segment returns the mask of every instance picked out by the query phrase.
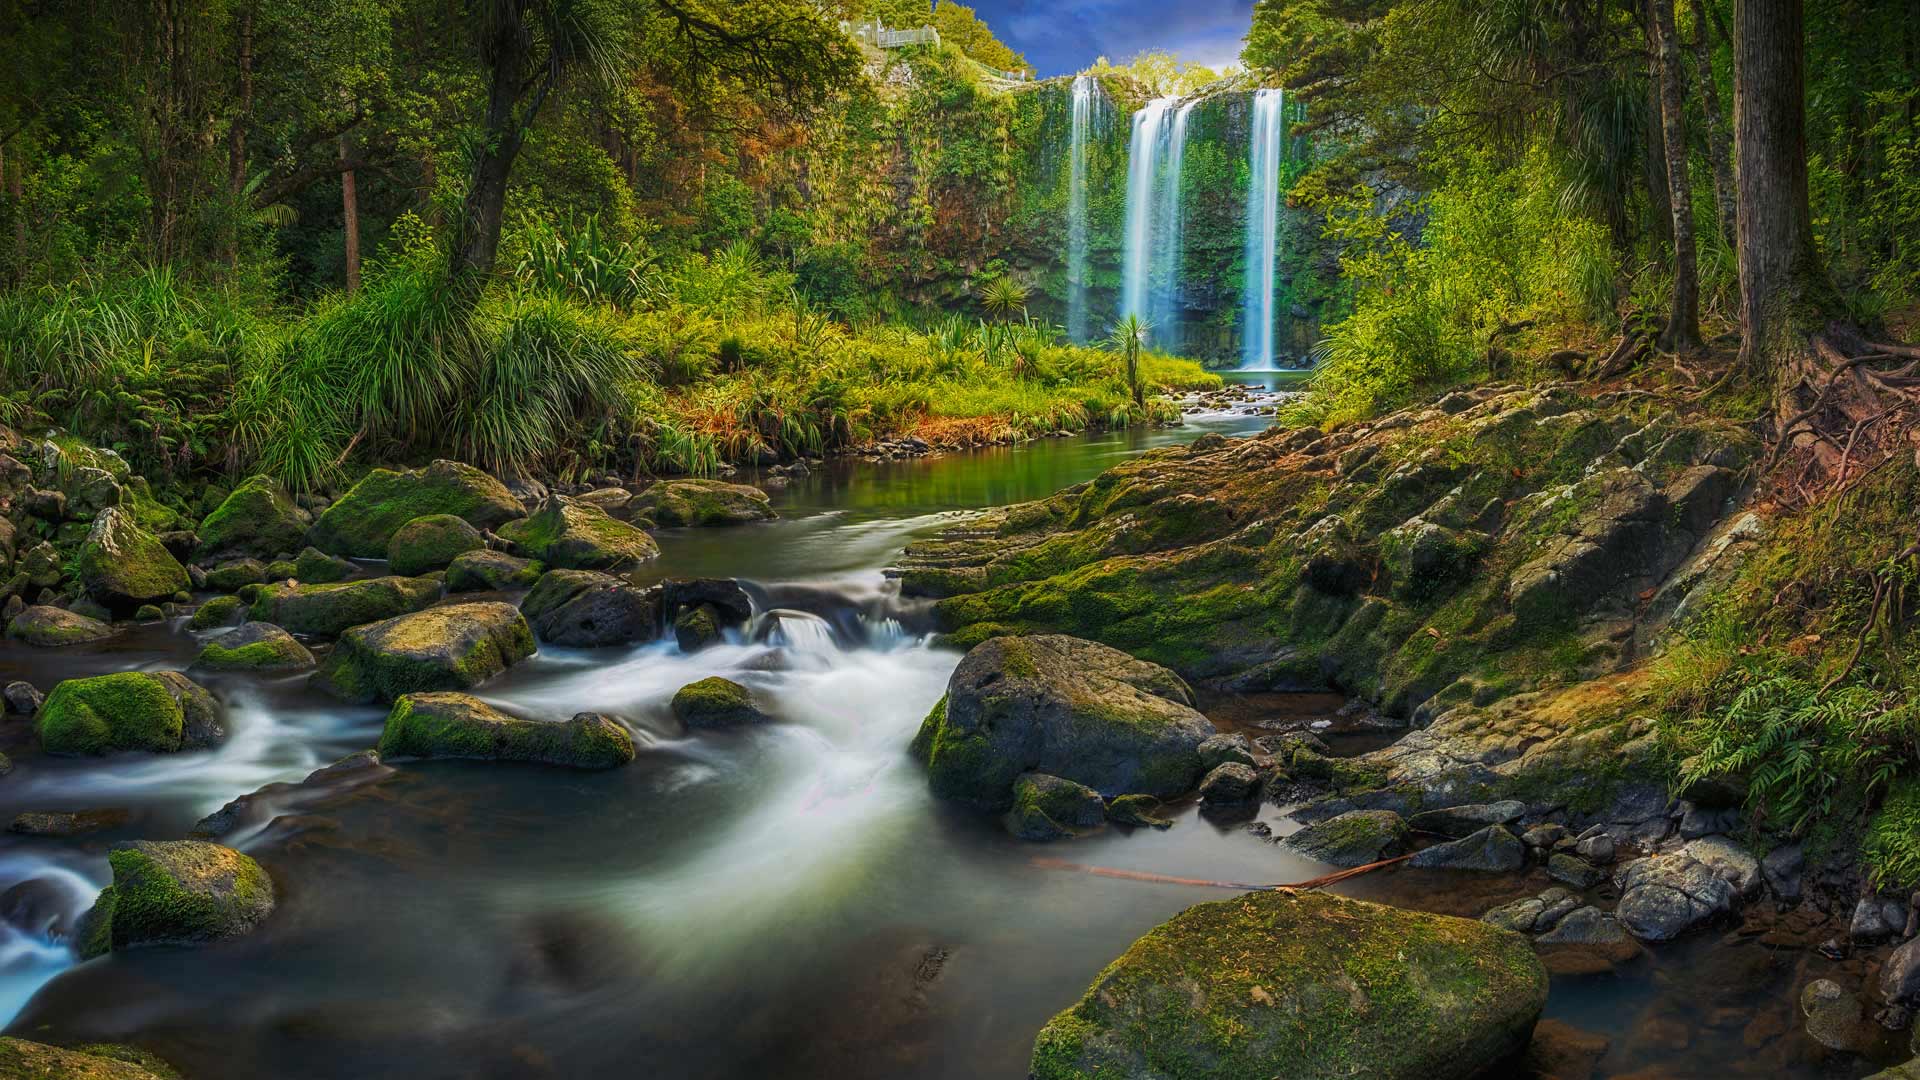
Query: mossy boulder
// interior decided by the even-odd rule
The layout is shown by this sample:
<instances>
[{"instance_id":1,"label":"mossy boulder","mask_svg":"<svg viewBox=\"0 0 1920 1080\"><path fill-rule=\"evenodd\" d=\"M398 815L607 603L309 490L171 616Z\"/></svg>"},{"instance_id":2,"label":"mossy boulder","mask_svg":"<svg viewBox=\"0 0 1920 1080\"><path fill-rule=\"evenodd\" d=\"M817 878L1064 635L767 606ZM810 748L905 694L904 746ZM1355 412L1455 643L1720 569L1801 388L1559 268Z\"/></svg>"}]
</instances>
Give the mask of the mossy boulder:
<instances>
[{"instance_id":1,"label":"mossy boulder","mask_svg":"<svg viewBox=\"0 0 1920 1080\"><path fill-rule=\"evenodd\" d=\"M448 592L497 591L531 586L540 579L544 567L536 561L517 557L503 552L482 549L468 551L455 557L447 567L446 587Z\"/></svg>"},{"instance_id":2,"label":"mossy boulder","mask_svg":"<svg viewBox=\"0 0 1920 1080\"><path fill-rule=\"evenodd\" d=\"M356 702L391 701L411 692L471 689L535 652L533 633L515 606L497 602L477 602L437 607L354 628L344 633L315 678L316 684L343 699Z\"/></svg>"},{"instance_id":3,"label":"mossy boulder","mask_svg":"<svg viewBox=\"0 0 1920 1080\"><path fill-rule=\"evenodd\" d=\"M522 506L498 480L468 465L440 459L423 469L404 471L375 469L323 512L308 534L308 541L324 552L352 557L382 558L393 535L411 520L428 515L447 514L457 516L480 529L494 529L525 514Z\"/></svg>"},{"instance_id":4,"label":"mossy boulder","mask_svg":"<svg viewBox=\"0 0 1920 1080\"><path fill-rule=\"evenodd\" d=\"M266 560L298 549L307 527L305 516L280 485L269 477L257 475L247 479L201 521L197 530L198 544L195 555L201 559L223 556L242 556Z\"/></svg>"},{"instance_id":5,"label":"mossy boulder","mask_svg":"<svg viewBox=\"0 0 1920 1080\"><path fill-rule=\"evenodd\" d=\"M751 692L743 685L719 676L712 676L686 685L676 692L671 701L672 712L689 728L707 728L728 727L765 721L769 717L755 702Z\"/></svg>"},{"instance_id":6,"label":"mossy boulder","mask_svg":"<svg viewBox=\"0 0 1920 1080\"><path fill-rule=\"evenodd\" d=\"M249 616L253 621L271 622L297 634L319 637L334 637L351 628L419 610L437 601L441 590L439 582L427 579L390 576L346 582L316 585L280 583L261 588L250 605Z\"/></svg>"},{"instance_id":7,"label":"mossy boulder","mask_svg":"<svg viewBox=\"0 0 1920 1080\"><path fill-rule=\"evenodd\" d=\"M631 732L613 720L598 713L581 713L564 723L523 719L509 715L470 696L450 691L408 694L398 699L389 715L377 750L382 760L401 758L455 758L543 763L587 769L606 769L630 763L636 754Z\"/></svg>"},{"instance_id":8,"label":"mossy boulder","mask_svg":"<svg viewBox=\"0 0 1920 1080\"><path fill-rule=\"evenodd\" d=\"M0 1037L0 1076L10 1080L179 1080L179 1074L151 1055L127 1047L90 1046L83 1050L57 1047L12 1037Z\"/></svg>"},{"instance_id":9,"label":"mossy boulder","mask_svg":"<svg viewBox=\"0 0 1920 1080\"><path fill-rule=\"evenodd\" d=\"M166 753L212 745L224 735L218 704L208 692L177 671L127 672L63 680L54 687L34 719L35 731L45 752L62 755L99 755L125 751Z\"/></svg>"},{"instance_id":10,"label":"mossy boulder","mask_svg":"<svg viewBox=\"0 0 1920 1080\"><path fill-rule=\"evenodd\" d=\"M246 604L238 596L220 596L209 599L195 610L188 623L189 630L206 630L230 624L242 615Z\"/></svg>"},{"instance_id":11,"label":"mossy boulder","mask_svg":"<svg viewBox=\"0 0 1920 1080\"><path fill-rule=\"evenodd\" d=\"M343 581L352 576L356 569L352 562L323 552L316 548L309 546L302 550L293 562L293 579L305 584L323 584Z\"/></svg>"},{"instance_id":12,"label":"mossy boulder","mask_svg":"<svg viewBox=\"0 0 1920 1080\"><path fill-rule=\"evenodd\" d=\"M1071 837L1099 826L1105 817L1105 806L1099 794L1084 785L1046 774L1028 773L1016 778L1013 791L1013 805L1004 818L1004 823L1009 832L1023 840L1046 841Z\"/></svg>"},{"instance_id":13,"label":"mossy boulder","mask_svg":"<svg viewBox=\"0 0 1920 1080\"><path fill-rule=\"evenodd\" d=\"M707 479L661 480L634 497L626 506L629 518L650 520L661 527L734 525L769 520L776 518L766 493L754 487Z\"/></svg>"},{"instance_id":14,"label":"mossy boulder","mask_svg":"<svg viewBox=\"0 0 1920 1080\"><path fill-rule=\"evenodd\" d=\"M1147 795L1132 794L1117 797L1107 804L1106 811L1108 821L1136 827L1149 827L1159 829L1170 828L1174 822L1160 813L1161 805L1159 800Z\"/></svg>"},{"instance_id":15,"label":"mossy boulder","mask_svg":"<svg viewBox=\"0 0 1920 1080\"><path fill-rule=\"evenodd\" d=\"M249 584L263 584L267 579L267 568L260 560L249 558L244 558L223 563L206 572L204 580L206 589L221 593L232 593Z\"/></svg>"},{"instance_id":16,"label":"mossy boulder","mask_svg":"<svg viewBox=\"0 0 1920 1080\"><path fill-rule=\"evenodd\" d=\"M75 570L89 596L112 611L123 614L146 604L169 599L190 586L188 573L155 535L140 527L126 510L116 507L105 510L97 517L75 556Z\"/></svg>"},{"instance_id":17,"label":"mossy boulder","mask_svg":"<svg viewBox=\"0 0 1920 1080\"><path fill-rule=\"evenodd\" d=\"M275 890L270 878L254 859L225 846L196 840L174 841L132 841L116 845L109 856L114 878L85 917L80 932L80 951L83 958L142 946L200 944L243 936L257 928L275 908Z\"/></svg>"},{"instance_id":18,"label":"mossy boulder","mask_svg":"<svg viewBox=\"0 0 1920 1080\"><path fill-rule=\"evenodd\" d=\"M590 570L547 570L521 602L521 612L528 618L540 640L561 646L587 648L635 644L654 640L661 630L661 589L639 587L624 579Z\"/></svg>"},{"instance_id":19,"label":"mossy boulder","mask_svg":"<svg viewBox=\"0 0 1920 1080\"><path fill-rule=\"evenodd\" d=\"M461 554L485 548L486 541L481 532L462 518L451 514L435 514L413 519L396 531L388 543L387 554L390 569L397 574L415 576L431 571L444 569Z\"/></svg>"},{"instance_id":20,"label":"mossy boulder","mask_svg":"<svg viewBox=\"0 0 1920 1080\"><path fill-rule=\"evenodd\" d=\"M633 526L614 519L595 506L551 498L533 515L500 528L499 535L511 544L515 553L557 568L608 571L628 569L660 554L653 538Z\"/></svg>"},{"instance_id":21,"label":"mossy boulder","mask_svg":"<svg viewBox=\"0 0 1920 1080\"><path fill-rule=\"evenodd\" d=\"M676 643L682 652L692 652L725 640L718 610L711 605L704 604L694 607L684 608L674 616L673 629Z\"/></svg>"},{"instance_id":22,"label":"mossy boulder","mask_svg":"<svg viewBox=\"0 0 1920 1080\"><path fill-rule=\"evenodd\" d=\"M1037 1038L1030 1066L1034 1080L1165 1077L1186 1080L1246 1080L1253 1077L1365 1077L1369 1080L1470 1080L1525 1050L1547 997L1548 977L1525 937L1474 921L1409 911L1313 892L1273 891L1194 906L1145 935L1102 973L1080 1002L1050 1020Z\"/></svg>"},{"instance_id":23,"label":"mossy boulder","mask_svg":"<svg viewBox=\"0 0 1920 1080\"><path fill-rule=\"evenodd\" d=\"M1304 856L1337 867L1358 867L1401 854L1406 850L1409 828L1400 815L1390 810L1354 810L1307 826L1285 838L1284 845Z\"/></svg>"},{"instance_id":24,"label":"mossy boulder","mask_svg":"<svg viewBox=\"0 0 1920 1080\"><path fill-rule=\"evenodd\" d=\"M194 668L219 671L283 672L308 668L316 662L313 654L284 629L269 623L248 622L206 643L194 663Z\"/></svg>"},{"instance_id":25,"label":"mossy boulder","mask_svg":"<svg viewBox=\"0 0 1920 1080\"><path fill-rule=\"evenodd\" d=\"M913 749L927 766L934 794L997 810L1011 807L1015 780L1021 773L1041 772L1084 784L1106 796L1141 793L1164 799L1190 791L1203 772L1199 747L1216 729L1192 707L1192 693L1173 672L1097 643L1060 635L993 638L971 649L951 677L947 696L927 719Z\"/></svg>"},{"instance_id":26,"label":"mossy boulder","mask_svg":"<svg viewBox=\"0 0 1920 1080\"><path fill-rule=\"evenodd\" d=\"M7 637L36 647L55 647L91 643L113 636L117 631L111 625L77 613L45 605L28 606L7 624Z\"/></svg>"}]
</instances>

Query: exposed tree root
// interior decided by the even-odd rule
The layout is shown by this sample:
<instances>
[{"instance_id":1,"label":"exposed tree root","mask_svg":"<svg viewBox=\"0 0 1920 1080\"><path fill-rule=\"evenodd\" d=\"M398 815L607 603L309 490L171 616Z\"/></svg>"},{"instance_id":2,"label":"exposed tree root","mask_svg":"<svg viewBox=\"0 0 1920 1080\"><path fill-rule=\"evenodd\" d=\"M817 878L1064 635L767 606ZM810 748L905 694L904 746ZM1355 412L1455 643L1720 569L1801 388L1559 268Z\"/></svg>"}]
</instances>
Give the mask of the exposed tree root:
<instances>
[{"instance_id":1,"label":"exposed tree root","mask_svg":"<svg viewBox=\"0 0 1920 1080\"><path fill-rule=\"evenodd\" d=\"M1784 367L1778 380L1774 411L1776 417L1774 446L1762 470L1789 501L1809 504L1851 488L1852 483L1903 451L1920 421L1920 348L1866 342L1841 327L1810 335L1805 348ZM1775 471L1795 452L1806 455L1789 474ZM1909 361L1896 367L1879 367L1903 360Z\"/></svg>"}]
</instances>

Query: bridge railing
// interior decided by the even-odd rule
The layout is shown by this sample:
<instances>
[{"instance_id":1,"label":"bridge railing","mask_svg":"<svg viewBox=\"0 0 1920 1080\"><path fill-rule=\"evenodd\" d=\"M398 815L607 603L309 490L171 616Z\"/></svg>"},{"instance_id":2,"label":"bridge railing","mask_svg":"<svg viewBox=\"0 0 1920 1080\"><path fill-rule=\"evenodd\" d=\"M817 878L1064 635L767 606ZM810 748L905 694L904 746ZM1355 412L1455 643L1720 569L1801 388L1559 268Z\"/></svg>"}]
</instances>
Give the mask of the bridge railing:
<instances>
[{"instance_id":1,"label":"bridge railing","mask_svg":"<svg viewBox=\"0 0 1920 1080\"><path fill-rule=\"evenodd\" d=\"M855 24L843 21L839 28L857 40L881 49L889 49L920 45L930 45L936 48L942 43L939 32L930 25L912 29L891 29L878 22ZM1005 81L1023 82L1029 79L1028 73L1001 70L973 59L975 66L990 75Z\"/></svg>"}]
</instances>

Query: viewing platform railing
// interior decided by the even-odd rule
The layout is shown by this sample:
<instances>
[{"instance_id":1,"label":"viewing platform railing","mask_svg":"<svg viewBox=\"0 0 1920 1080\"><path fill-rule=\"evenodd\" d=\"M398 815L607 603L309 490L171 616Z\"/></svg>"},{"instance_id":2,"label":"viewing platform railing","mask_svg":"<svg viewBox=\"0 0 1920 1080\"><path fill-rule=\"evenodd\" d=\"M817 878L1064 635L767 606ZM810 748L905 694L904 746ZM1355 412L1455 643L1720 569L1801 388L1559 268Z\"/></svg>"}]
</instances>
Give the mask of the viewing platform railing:
<instances>
[{"instance_id":1,"label":"viewing platform railing","mask_svg":"<svg viewBox=\"0 0 1920 1080\"><path fill-rule=\"evenodd\" d=\"M842 22L839 28L857 40L880 49L891 49L919 45L928 45L938 48L941 43L939 32L929 25L913 29L891 29L877 22L858 24ZM1005 81L1024 82L1030 78L1029 73L1001 70L967 58L988 75Z\"/></svg>"}]
</instances>

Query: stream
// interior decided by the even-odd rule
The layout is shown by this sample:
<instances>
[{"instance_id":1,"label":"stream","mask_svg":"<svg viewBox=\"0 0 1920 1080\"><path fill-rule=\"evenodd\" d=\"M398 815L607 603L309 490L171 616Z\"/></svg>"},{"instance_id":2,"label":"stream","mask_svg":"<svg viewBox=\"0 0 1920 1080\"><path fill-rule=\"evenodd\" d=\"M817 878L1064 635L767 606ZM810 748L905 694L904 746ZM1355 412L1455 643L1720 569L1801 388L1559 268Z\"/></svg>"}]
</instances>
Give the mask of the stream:
<instances>
[{"instance_id":1,"label":"stream","mask_svg":"<svg viewBox=\"0 0 1920 1080\"><path fill-rule=\"evenodd\" d=\"M67 761L33 755L16 722L6 736L17 767L0 785L0 820L24 810L126 807L125 825L75 840L0 836L0 1007L15 1034L52 1041L137 1041L195 1079L278 1077L1024 1077L1034 1033L1138 935L1193 903L1231 892L1100 877L1035 862L1045 859L1211 880L1287 883L1327 869L1185 804L1170 831L1108 829L1065 845L1022 844L984 815L936 802L904 749L961 656L929 645L881 572L907 544L983 507L1045 496L1153 446L1263 429L1266 416L1215 412L1173 429L1088 435L896 462L836 461L771 493L780 520L759 527L666 531L650 575L742 577L761 609L745 634L689 656L671 642L592 652L545 648L478 695L522 715L560 720L585 709L615 714L634 726L641 754L631 766L602 773L471 762L409 762L369 783L270 791L260 821L226 838L273 870L281 905L261 931L218 947L125 951L81 965L50 935L75 920L110 877L104 852L118 838L175 838L238 795L300 778L378 740L386 709L345 706L306 690L304 676L207 678L226 706L230 738L215 751ZM1871 1070L1823 1060L1790 1015L1793 990L1828 970L1817 954L1707 934L1608 973L1557 976L1547 1013L1611 1040L1598 1076L1860 1076ZM103 646L47 652L0 641L0 682L188 666L201 641L178 622L134 628ZM1541 872L1480 881L1409 871L1377 873L1340 885L1342 893L1470 916L1548 884ZM677 687L716 673L751 686L777 722L741 730L685 734L665 706ZM1295 827L1267 805L1258 818L1279 835ZM1221 703L1238 725L1267 704ZM1330 713L1337 700L1292 703Z\"/></svg>"}]
</instances>

